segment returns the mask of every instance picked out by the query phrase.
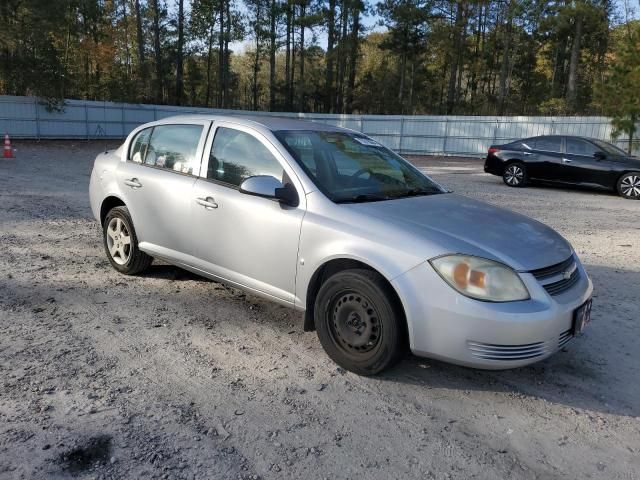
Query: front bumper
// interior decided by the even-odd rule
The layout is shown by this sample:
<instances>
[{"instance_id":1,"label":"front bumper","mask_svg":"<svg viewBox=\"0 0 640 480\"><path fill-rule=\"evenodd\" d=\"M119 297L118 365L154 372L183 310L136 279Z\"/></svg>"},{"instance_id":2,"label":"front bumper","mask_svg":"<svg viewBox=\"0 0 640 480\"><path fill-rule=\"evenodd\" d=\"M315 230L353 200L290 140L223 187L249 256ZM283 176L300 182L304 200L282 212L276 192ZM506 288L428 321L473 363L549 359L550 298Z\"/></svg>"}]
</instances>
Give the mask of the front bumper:
<instances>
[{"instance_id":1,"label":"front bumper","mask_svg":"<svg viewBox=\"0 0 640 480\"><path fill-rule=\"evenodd\" d=\"M525 301L499 303L478 301L461 295L440 278L428 262L421 264L393 280L393 284L403 303L408 325L411 349L414 354L466 366L487 369L504 369L524 366L549 357L570 340L573 323L573 311L591 297L593 286L586 272L578 260L577 267L580 272L580 280L568 290L552 297L531 273L519 273L532 298Z\"/></svg>"}]
</instances>

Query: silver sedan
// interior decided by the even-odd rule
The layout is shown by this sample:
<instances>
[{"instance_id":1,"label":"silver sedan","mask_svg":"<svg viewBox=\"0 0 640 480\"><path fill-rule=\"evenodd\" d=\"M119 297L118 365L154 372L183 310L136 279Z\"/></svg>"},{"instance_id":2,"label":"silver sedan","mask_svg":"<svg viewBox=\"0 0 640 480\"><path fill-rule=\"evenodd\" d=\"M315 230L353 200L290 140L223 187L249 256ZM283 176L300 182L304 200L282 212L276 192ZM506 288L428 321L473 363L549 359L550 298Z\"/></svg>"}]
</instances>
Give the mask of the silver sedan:
<instances>
[{"instance_id":1,"label":"silver sedan","mask_svg":"<svg viewBox=\"0 0 640 480\"><path fill-rule=\"evenodd\" d=\"M586 328L590 318L592 283L569 243L552 229L530 218L447 191L395 153L361 133L322 124L273 117L205 116L176 116L144 125L133 131L119 149L97 155L90 181L91 207L104 232L105 253L115 269L125 274L140 274L157 258L304 312L304 330L315 330L326 352L338 365L360 374L375 374L395 363L409 347L412 353L472 367L499 369L523 366L550 356Z\"/></svg>"}]
</instances>

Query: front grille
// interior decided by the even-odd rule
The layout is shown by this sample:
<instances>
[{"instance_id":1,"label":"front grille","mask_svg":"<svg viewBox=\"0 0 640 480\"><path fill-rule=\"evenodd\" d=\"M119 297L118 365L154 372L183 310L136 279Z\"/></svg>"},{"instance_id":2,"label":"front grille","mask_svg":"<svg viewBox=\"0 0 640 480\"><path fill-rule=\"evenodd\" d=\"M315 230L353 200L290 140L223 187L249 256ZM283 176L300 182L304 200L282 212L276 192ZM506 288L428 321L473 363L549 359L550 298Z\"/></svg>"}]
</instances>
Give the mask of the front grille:
<instances>
[{"instance_id":1,"label":"front grille","mask_svg":"<svg viewBox=\"0 0 640 480\"><path fill-rule=\"evenodd\" d=\"M566 260L560 263L547 267L531 271L530 273L538 280L549 294L553 296L561 293L569 289L578 282L580 278L580 274L575 257L573 255ZM565 275L570 272L568 277Z\"/></svg>"},{"instance_id":2,"label":"front grille","mask_svg":"<svg viewBox=\"0 0 640 480\"><path fill-rule=\"evenodd\" d=\"M478 358L492 360L523 360L537 357L547 354L549 350L544 342L539 342L521 345L499 345L468 341L468 346L472 355Z\"/></svg>"},{"instance_id":3,"label":"front grille","mask_svg":"<svg viewBox=\"0 0 640 480\"><path fill-rule=\"evenodd\" d=\"M578 281L580 276L578 271L576 268L568 279L563 279L552 283L542 285L550 295L557 295L567 290L573 286Z\"/></svg>"},{"instance_id":4,"label":"front grille","mask_svg":"<svg viewBox=\"0 0 640 480\"><path fill-rule=\"evenodd\" d=\"M552 353L564 347L568 342L574 338L572 328L561 333L558 337L557 341L552 340L519 345L503 345L491 344L473 341L468 341L467 344L472 356L485 360L508 361L513 361L530 359L547 355Z\"/></svg>"},{"instance_id":5,"label":"front grille","mask_svg":"<svg viewBox=\"0 0 640 480\"><path fill-rule=\"evenodd\" d=\"M536 279L541 280L560 274L571 267L575 262L574 256L572 254L568 259L560 263L547 267L535 270L530 271L531 275L532 273Z\"/></svg>"}]
</instances>

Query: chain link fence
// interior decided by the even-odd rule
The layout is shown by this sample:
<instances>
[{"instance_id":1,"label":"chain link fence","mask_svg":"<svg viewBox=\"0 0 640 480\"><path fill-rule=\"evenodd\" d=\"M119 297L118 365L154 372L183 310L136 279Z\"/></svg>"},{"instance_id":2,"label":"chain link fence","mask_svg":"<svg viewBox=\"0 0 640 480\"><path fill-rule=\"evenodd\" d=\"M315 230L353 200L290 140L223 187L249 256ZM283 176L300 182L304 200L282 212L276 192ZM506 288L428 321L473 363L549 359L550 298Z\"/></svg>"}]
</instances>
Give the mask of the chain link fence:
<instances>
[{"instance_id":1,"label":"chain link fence","mask_svg":"<svg viewBox=\"0 0 640 480\"><path fill-rule=\"evenodd\" d=\"M492 116L412 116L390 115L354 115L299 113L278 113L168 106L73 100L66 100L61 110L50 110L35 97L0 96L0 133L7 133L14 138L37 139L121 139L140 124L176 115L193 114L271 115L298 118L352 129L363 133L402 154L480 156L485 154L489 145L504 143L520 138L552 134L587 136L611 142L626 150L628 140L623 137L612 139L610 120L606 117L559 117L527 116L500 117Z\"/></svg>"}]
</instances>

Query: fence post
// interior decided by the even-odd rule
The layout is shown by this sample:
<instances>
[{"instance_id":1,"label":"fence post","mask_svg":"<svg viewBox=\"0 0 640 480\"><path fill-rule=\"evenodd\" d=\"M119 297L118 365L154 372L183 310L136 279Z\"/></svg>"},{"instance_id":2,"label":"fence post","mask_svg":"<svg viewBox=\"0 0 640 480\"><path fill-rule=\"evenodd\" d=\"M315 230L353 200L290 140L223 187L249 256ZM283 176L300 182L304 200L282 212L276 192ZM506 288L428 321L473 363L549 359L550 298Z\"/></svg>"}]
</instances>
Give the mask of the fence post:
<instances>
[{"instance_id":1,"label":"fence post","mask_svg":"<svg viewBox=\"0 0 640 480\"><path fill-rule=\"evenodd\" d=\"M86 136L86 140L89 141L90 137L89 123L88 108L87 104L85 103L84 107L85 113L85 122Z\"/></svg>"},{"instance_id":2,"label":"fence post","mask_svg":"<svg viewBox=\"0 0 640 480\"><path fill-rule=\"evenodd\" d=\"M122 136L123 140L126 136L125 131L125 111L124 104L125 103L121 104L121 128Z\"/></svg>"},{"instance_id":3,"label":"fence post","mask_svg":"<svg viewBox=\"0 0 640 480\"><path fill-rule=\"evenodd\" d=\"M35 119L36 121L36 133L37 139L39 142L41 138L40 133L40 127L39 108L38 97L34 97Z\"/></svg>"},{"instance_id":4,"label":"fence post","mask_svg":"<svg viewBox=\"0 0 640 480\"><path fill-rule=\"evenodd\" d=\"M445 129L443 143L443 155L447 155L447 147L449 131L449 121L448 117L445 117Z\"/></svg>"},{"instance_id":5,"label":"fence post","mask_svg":"<svg viewBox=\"0 0 640 480\"><path fill-rule=\"evenodd\" d=\"M496 144L498 136L498 131L500 127L500 120L498 117L496 120L496 125L494 128L494 132L492 144Z\"/></svg>"},{"instance_id":6,"label":"fence post","mask_svg":"<svg viewBox=\"0 0 640 480\"><path fill-rule=\"evenodd\" d=\"M554 135L556 131L556 128L555 121L553 118L551 121L551 135Z\"/></svg>"},{"instance_id":7,"label":"fence post","mask_svg":"<svg viewBox=\"0 0 640 480\"><path fill-rule=\"evenodd\" d=\"M400 132L398 148L398 152L403 155L403 147L404 131L404 127L405 117L403 116L401 117L400 126Z\"/></svg>"}]
</instances>

